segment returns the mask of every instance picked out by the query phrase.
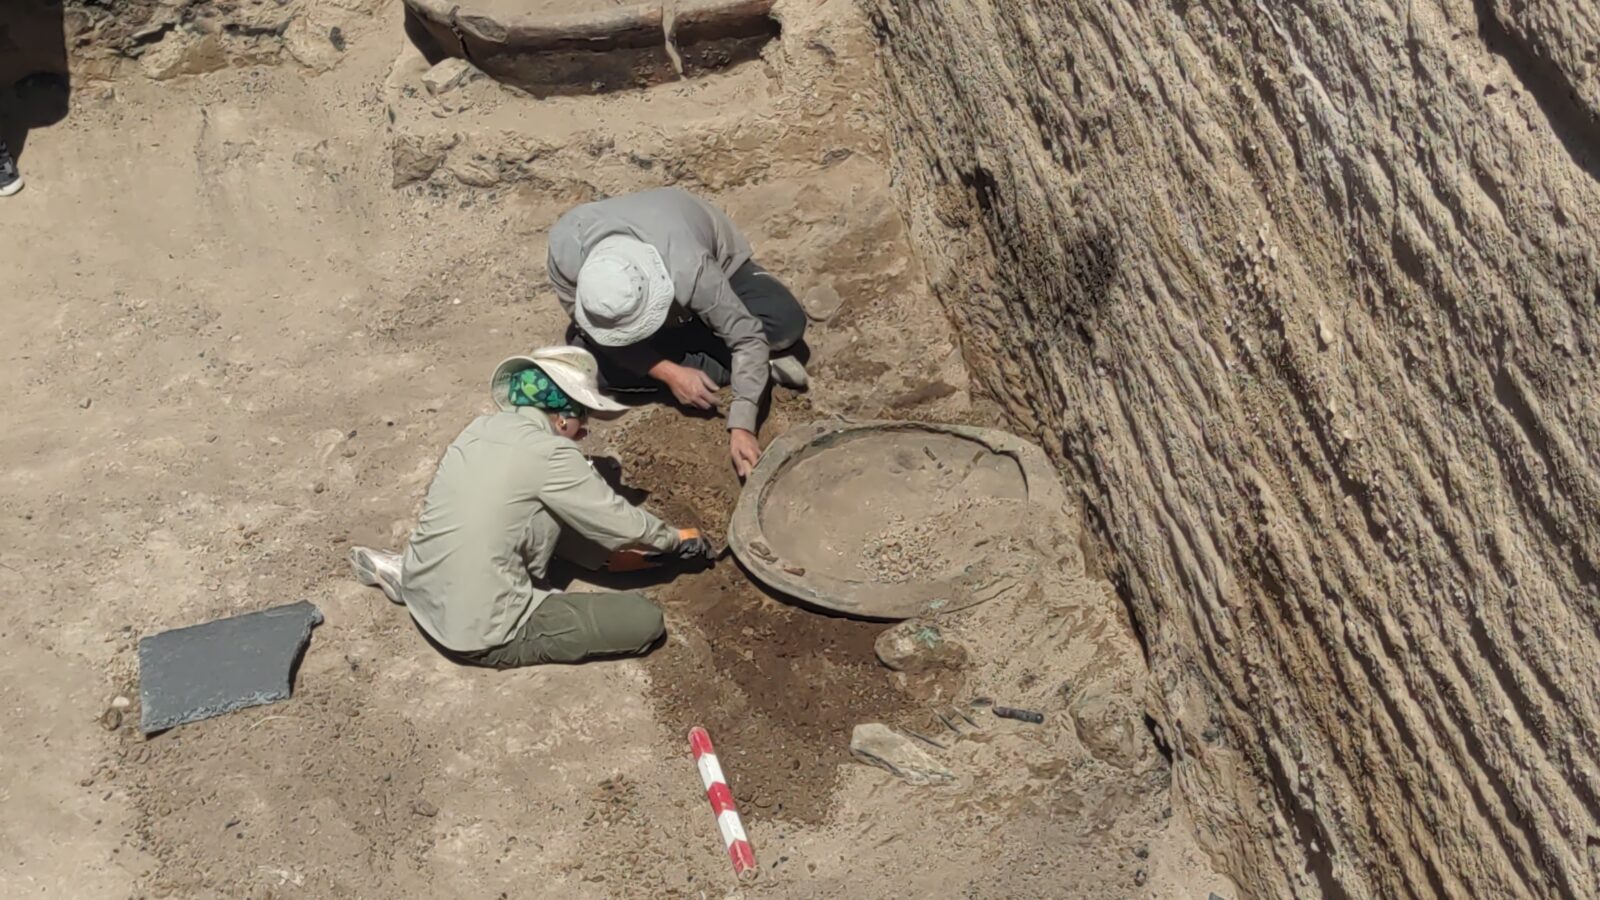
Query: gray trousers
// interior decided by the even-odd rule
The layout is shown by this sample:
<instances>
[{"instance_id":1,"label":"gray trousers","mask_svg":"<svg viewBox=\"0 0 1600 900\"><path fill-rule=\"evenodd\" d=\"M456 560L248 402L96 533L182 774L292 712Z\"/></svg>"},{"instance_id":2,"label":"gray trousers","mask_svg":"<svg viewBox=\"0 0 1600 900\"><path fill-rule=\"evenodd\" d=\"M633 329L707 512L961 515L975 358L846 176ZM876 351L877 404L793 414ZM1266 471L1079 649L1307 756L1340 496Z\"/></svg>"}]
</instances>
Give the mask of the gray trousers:
<instances>
[{"instance_id":1,"label":"gray trousers","mask_svg":"<svg viewBox=\"0 0 1600 900\"><path fill-rule=\"evenodd\" d=\"M451 652L451 656L467 664L503 669L549 663L576 663L587 659L642 654L665 635L663 615L655 604L638 592L618 593L561 593L550 595L536 608L522 628L505 644L484 650L467 652Z\"/></svg>"}]
</instances>

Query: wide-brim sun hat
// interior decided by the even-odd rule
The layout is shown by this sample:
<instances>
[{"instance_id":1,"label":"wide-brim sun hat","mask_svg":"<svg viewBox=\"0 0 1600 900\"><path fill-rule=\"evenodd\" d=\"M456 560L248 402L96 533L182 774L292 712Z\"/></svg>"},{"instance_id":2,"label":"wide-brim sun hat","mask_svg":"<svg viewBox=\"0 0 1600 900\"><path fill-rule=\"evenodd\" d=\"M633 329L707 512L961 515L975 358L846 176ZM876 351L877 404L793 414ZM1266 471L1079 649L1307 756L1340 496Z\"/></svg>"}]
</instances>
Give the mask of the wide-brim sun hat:
<instances>
[{"instance_id":1,"label":"wide-brim sun hat","mask_svg":"<svg viewBox=\"0 0 1600 900\"><path fill-rule=\"evenodd\" d=\"M621 413L629 408L604 394L598 383L598 364L591 352L579 347L560 345L537 349L527 355L512 356L498 365L491 379L491 393L496 406L503 411L517 408L510 400L510 383L513 376L529 368L538 367L570 398L590 411L601 415Z\"/></svg>"},{"instance_id":2,"label":"wide-brim sun hat","mask_svg":"<svg viewBox=\"0 0 1600 900\"><path fill-rule=\"evenodd\" d=\"M669 315L676 293L670 274L659 252L654 246L631 237L614 235L600 241L588 254L577 276L574 318L583 332L601 346L618 347L639 343L656 333Z\"/></svg>"}]
</instances>

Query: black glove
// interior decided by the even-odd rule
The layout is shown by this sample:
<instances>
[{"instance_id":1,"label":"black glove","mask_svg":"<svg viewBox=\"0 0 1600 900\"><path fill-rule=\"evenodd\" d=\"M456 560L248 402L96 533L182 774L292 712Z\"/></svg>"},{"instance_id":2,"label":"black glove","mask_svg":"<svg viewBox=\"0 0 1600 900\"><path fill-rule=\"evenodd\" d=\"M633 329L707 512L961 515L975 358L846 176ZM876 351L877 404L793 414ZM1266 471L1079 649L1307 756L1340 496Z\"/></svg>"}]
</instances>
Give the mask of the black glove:
<instances>
[{"instance_id":1,"label":"black glove","mask_svg":"<svg viewBox=\"0 0 1600 900\"><path fill-rule=\"evenodd\" d=\"M714 560L715 552L711 542L697 531L686 529L680 532L681 537L678 546L673 550L651 555L651 559L655 561L691 565L703 563L708 564Z\"/></svg>"}]
</instances>

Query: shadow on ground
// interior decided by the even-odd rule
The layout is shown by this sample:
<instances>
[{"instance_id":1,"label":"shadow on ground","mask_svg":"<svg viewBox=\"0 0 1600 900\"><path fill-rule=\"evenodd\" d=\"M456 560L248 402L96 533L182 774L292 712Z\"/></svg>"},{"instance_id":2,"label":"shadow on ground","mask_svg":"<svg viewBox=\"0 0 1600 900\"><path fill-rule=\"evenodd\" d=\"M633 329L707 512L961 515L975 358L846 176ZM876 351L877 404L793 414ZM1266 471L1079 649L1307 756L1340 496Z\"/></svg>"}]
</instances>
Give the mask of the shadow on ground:
<instances>
[{"instance_id":1,"label":"shadow on ground","mask_svg":"<svg viewBox=\"0 0 1600 900\"><path fill-rule=\"evenodd\" d=\"M71 82L67 59L62 0L8 0L0 5L0 136L14 157L21 159L31 130L56 124L66 117L70 104Z\"/></svg>"}]
</instances>

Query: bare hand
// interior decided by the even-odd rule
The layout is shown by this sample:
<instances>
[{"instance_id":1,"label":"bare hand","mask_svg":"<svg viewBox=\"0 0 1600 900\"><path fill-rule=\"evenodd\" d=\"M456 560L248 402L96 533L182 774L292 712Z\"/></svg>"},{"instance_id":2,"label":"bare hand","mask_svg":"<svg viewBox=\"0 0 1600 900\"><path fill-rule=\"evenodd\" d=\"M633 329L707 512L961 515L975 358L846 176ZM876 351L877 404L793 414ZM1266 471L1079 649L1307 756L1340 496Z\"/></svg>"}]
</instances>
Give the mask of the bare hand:
<instances>
[{"instance_id":1,"label":"bare hand","mask_svg":"<svg viewBox=\"0 0 1600 900\"><path fill-rule=\"evenodd\" d=\"M747 478L761 458L762 451L756 436L750 431L742 429L733 429L729 431L730 439L730 453L736 471L741 480Z\"/></svg>"},{"instance_id":2,"label":"bare hand","mask_svg":"<svg viewBox=\"0 0 1600 900\"><path fill-rule=\"evenodd\" d=\"M661 379L670 390L679 403L685 406L708 410L715 408L718 386L710 376L700 370L678 365L674 365L662 374Z\"/></svg>"}]
</instances>

